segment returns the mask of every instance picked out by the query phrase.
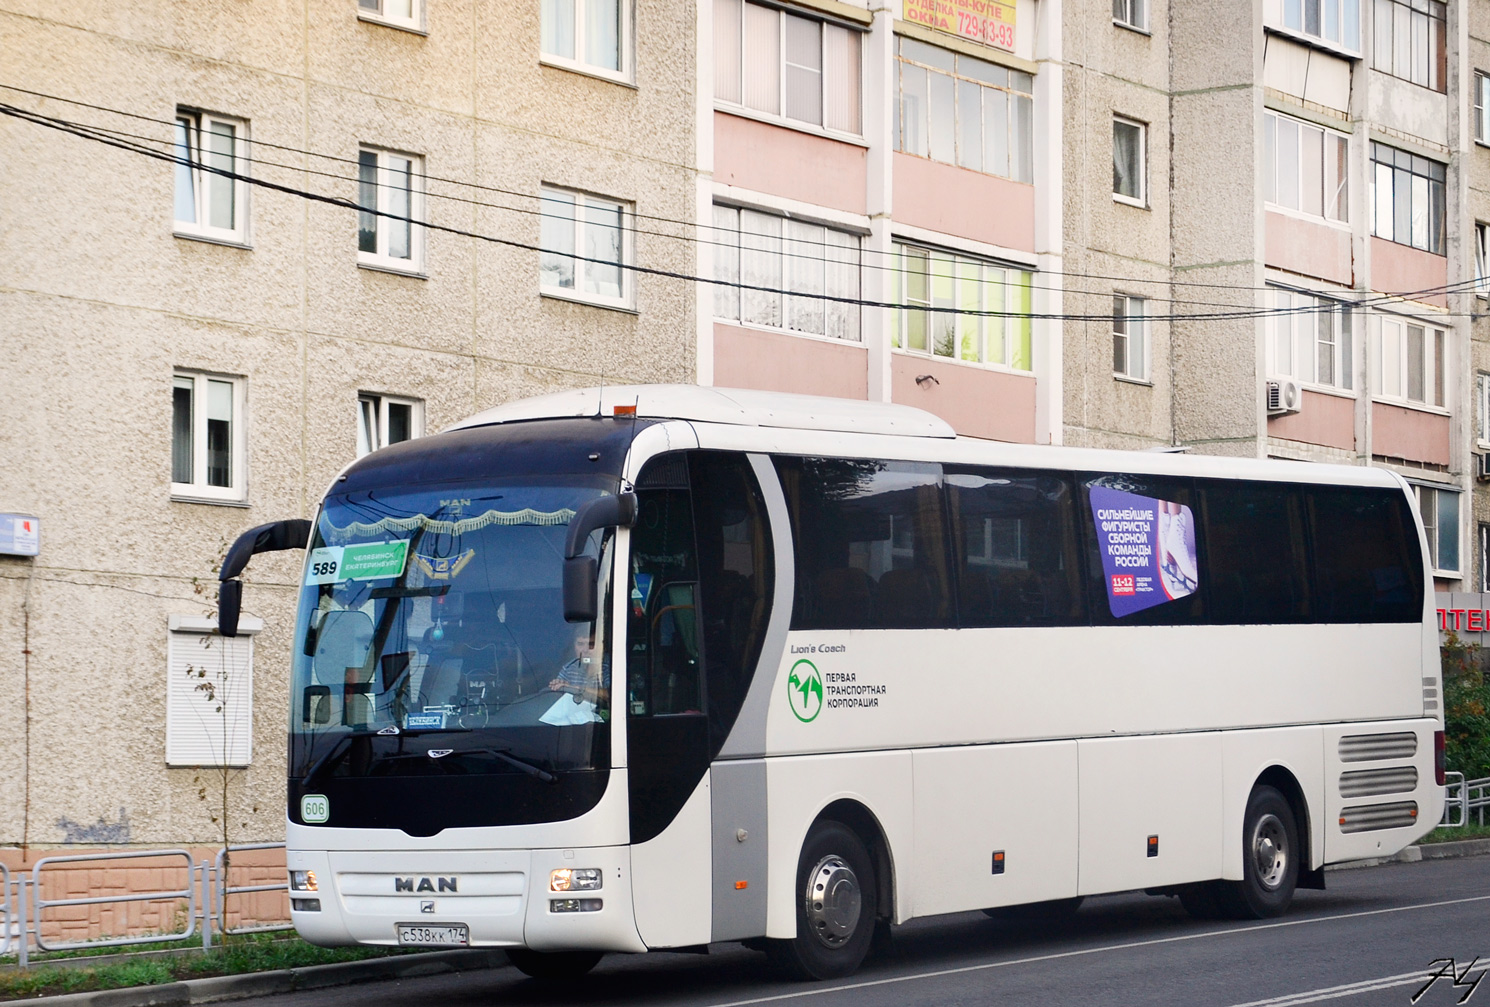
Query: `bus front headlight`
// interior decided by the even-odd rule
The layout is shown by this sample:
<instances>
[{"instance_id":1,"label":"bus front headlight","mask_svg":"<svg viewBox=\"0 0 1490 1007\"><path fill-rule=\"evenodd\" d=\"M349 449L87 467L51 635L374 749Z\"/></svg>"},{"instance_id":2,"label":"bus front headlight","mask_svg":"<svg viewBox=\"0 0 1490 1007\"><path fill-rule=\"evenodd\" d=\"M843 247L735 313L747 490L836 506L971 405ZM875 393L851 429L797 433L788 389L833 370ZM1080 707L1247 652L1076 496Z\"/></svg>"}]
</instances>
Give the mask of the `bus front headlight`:
<instances>
[{"instance_id":1,"label":"bus front headlight","mask_svg":"<svg viewBox=\"0 0 1490 1007\"><path fill-rule=\"evenodd\" d=\"M576 869L562 868L551 871L550 880L550 890L556 892L587 891L599 890L602 886L603 873L601 869Z\"/></svg>"},{"instance_id":2,"label":"bus front headlight","mask_svg":"<svg viewBox=\"0 0 1490 1007\"><path fill-rule=\"evenodd\" d=\"M314 871L291 871L289 877L291 891L299 891L314 892L318 890L317 880Z\"/></svg>"}]
</instances>

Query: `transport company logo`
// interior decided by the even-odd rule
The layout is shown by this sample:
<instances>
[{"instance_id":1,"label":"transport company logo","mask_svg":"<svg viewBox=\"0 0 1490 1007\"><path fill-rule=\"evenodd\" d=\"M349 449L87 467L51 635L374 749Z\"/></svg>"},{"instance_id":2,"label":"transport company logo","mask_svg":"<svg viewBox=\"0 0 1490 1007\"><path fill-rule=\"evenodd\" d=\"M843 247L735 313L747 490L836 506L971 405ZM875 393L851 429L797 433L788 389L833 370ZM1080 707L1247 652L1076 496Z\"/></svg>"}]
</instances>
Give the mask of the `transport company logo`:
<instances>
[{"instance_id":1,"label":"transport company logo","mask_svg":"<svg viewBox=\"0 0 1490 1007\"><path fill-rule=\"evenodd\" d=\"M823 704L823 688L821 674L811 661L803 659L796 662L790 670L787 681L789 704L794 715L802 722L810 722L816 718L821 711Z\"/></svg>"}]
</instances>

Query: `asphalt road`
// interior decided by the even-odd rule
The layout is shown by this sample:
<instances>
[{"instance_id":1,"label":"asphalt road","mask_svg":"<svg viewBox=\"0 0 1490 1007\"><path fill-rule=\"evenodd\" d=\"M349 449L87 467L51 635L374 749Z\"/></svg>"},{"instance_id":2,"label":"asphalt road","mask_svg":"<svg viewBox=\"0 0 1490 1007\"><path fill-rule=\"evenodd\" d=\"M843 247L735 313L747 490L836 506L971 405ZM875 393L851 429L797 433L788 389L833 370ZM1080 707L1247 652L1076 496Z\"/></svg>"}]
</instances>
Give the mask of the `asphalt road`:
<instances>
[{"instance_id":1,"label":"asphalt road","mask_svg":"<svg viewBox=\"0 0 1490 1007\"><path fill-rule=\"evenodd\" d=\"M771 973L764 955L730 944L712 946L708 955L609 955L587 978L566 986L545 985L506 968L296 993L250 1001L256 1007L398 1007L424 1003L464 1007L571 1004L826 1007L875 1007L879 1005L1046 1004L1077 1005L1183 1004L1187 1007L1283 1007L1311 1003L1406 1005L1427 980L1431 961L1452 956L1462 968L1477 956L1490 957L1490 858L1472 858L1329 872L1327 892L1300 892L1288 916L1264 923L1202 922L1188 918L1175 899L1131 894L1088 899L1071 926L1039 930L967 913L916 921L896 929L894 944L847 981L795 983ZM1419 998L1418 1007L1455 1004L1466 991L1441 980ZM1468 1001L1490 1007L1490 981ZM1487 964L1483 959L1468 978L1473 980Z\"/></svg>"}]
</instances>

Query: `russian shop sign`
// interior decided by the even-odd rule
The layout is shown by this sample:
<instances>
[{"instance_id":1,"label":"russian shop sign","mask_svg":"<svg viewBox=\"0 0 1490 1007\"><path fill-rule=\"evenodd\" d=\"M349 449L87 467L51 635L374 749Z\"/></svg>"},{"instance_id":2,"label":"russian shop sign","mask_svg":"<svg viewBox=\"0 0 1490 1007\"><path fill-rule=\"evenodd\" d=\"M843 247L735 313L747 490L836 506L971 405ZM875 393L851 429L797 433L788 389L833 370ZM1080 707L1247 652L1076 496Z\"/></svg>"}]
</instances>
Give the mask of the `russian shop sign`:
<instances>
[{"instance_id":1,"label":"russian shop sign","mask_svg":"<svg viewBox=\"0 0 1490 1007\"><path fill-rule=\"evenodd\" d=\"M903 0L903 20L1008 51L1013 51L1015 47L1016 6L1014 0Z\"/></svg>"},{"instance_id":2,"label":"russian shop sign","mask_svg":"<svg viewBox=\"0 0 1490 1007\"><path fill-rule=\"evenodd\" d=\"M1451 631L1463 643L1474 646L1490 646L1490 611L1490 594L1478 593L1436 593L1436 598L1438 626L1441 636L1446 638Z\"/></svg>"}]
</instances>

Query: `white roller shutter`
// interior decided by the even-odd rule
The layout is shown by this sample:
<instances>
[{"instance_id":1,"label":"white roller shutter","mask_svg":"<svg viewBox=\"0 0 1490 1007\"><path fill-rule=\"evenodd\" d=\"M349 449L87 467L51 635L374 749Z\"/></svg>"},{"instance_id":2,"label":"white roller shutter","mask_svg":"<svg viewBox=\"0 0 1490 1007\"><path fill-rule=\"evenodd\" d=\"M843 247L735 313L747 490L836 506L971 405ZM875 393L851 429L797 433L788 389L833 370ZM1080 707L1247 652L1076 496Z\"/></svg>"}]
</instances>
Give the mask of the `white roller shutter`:
<instances>
[{"instance_id":1,"label":"white roller shutter","mask_svg":"<svg viewBox=\"0 0 1490 1007\"><path fill-rule=\"evenodd\" d=\"M250 634L227 639L210 632L204 620L172 617L168 653L166 763L172 766L248 766L252 750L252 671L253 639Z\"/></svg>"}]
</instances>

